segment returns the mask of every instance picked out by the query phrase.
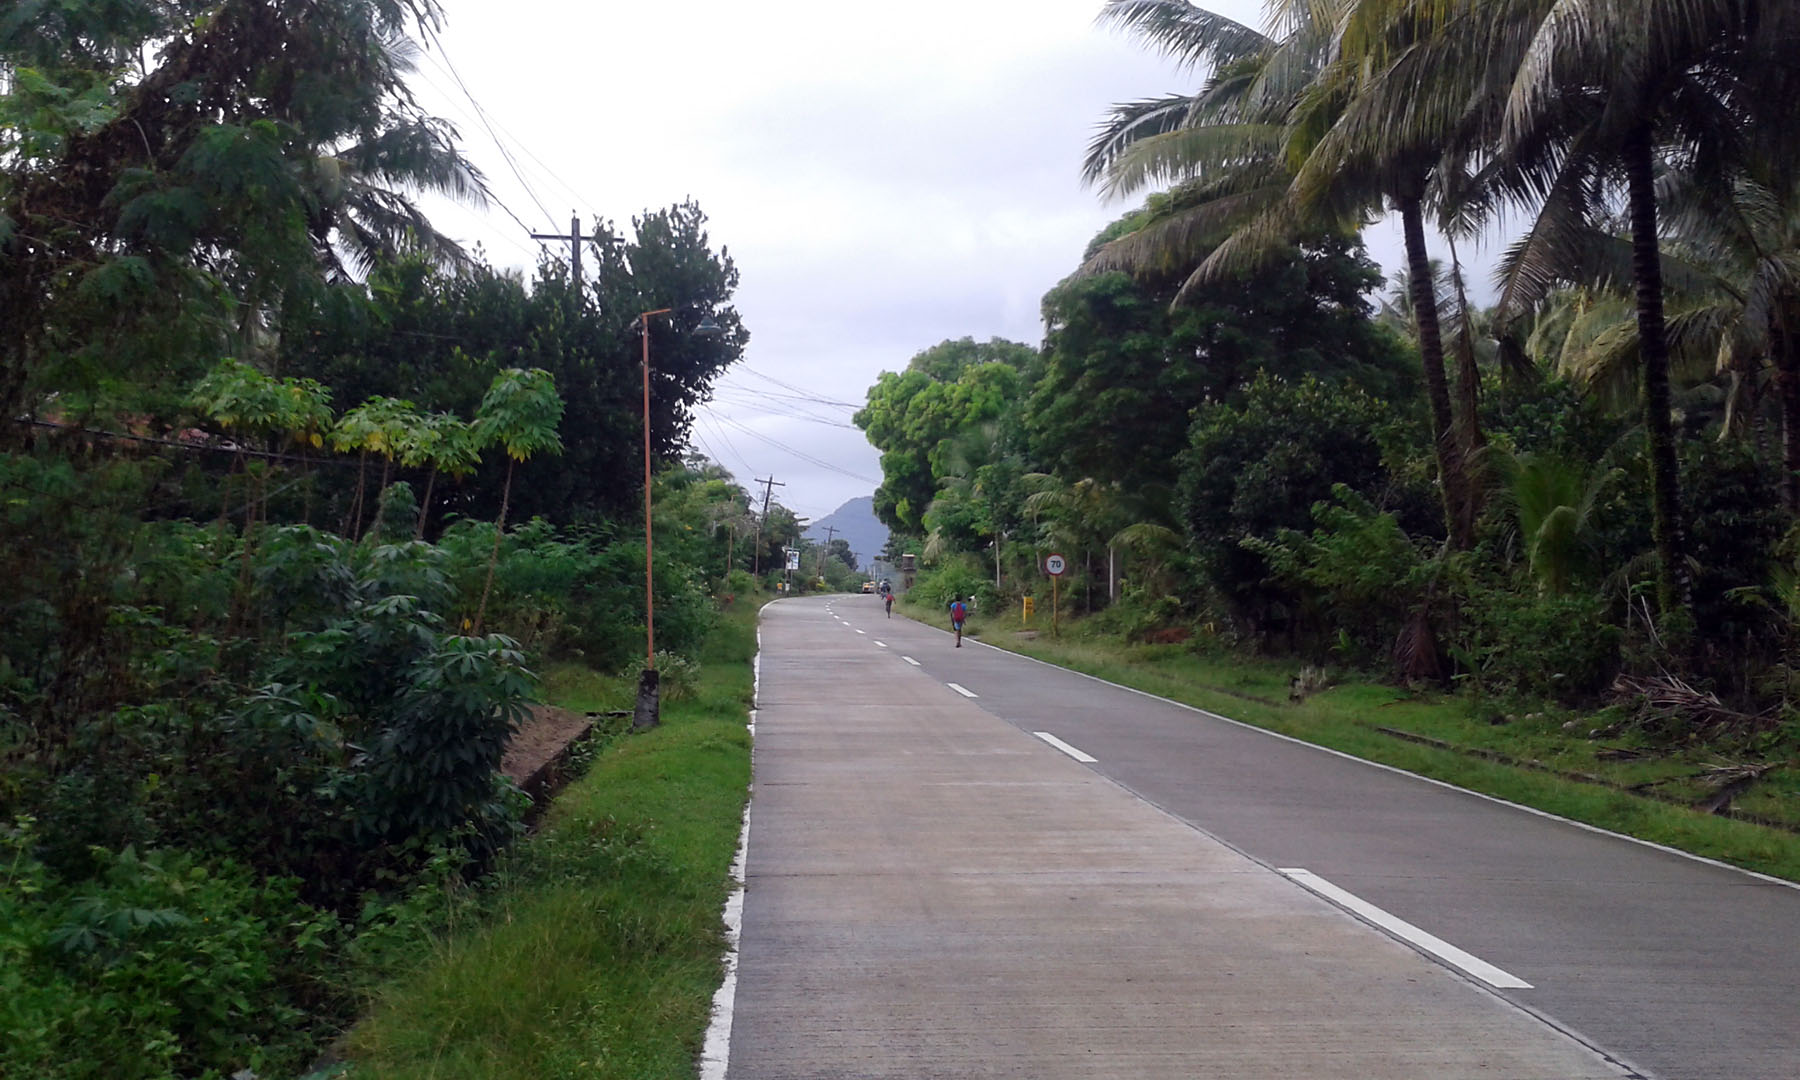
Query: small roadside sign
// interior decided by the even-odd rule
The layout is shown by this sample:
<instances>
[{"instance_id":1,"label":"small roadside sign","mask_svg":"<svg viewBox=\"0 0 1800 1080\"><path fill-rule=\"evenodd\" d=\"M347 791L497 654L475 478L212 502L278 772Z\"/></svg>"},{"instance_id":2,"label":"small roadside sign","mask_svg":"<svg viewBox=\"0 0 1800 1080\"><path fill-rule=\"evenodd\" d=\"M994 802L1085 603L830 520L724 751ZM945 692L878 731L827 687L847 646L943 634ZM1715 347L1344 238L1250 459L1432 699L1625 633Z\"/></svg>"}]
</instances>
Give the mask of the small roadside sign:
<instances>
[{"instance_id":1,"label":"small roadside sign","mask_svg":"<svg viewBox=\"0 0 1800 1080\"><path fill-rule=\"evenodd\" d=\"M1060 577L1065 573L1067 564L1063 554L1051 554L1045 557L1044 566L1045 571L1049 576Z\"/></svg>"}]
</instances>

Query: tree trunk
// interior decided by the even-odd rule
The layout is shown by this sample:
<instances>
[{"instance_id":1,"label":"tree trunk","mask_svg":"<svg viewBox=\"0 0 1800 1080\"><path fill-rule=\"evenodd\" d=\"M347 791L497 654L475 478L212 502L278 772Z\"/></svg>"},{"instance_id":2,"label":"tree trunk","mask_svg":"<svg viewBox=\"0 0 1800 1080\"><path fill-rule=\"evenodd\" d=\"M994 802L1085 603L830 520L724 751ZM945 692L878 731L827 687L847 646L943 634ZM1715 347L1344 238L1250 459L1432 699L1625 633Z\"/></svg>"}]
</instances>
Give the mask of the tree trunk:
<instances>
[{"instance_id":1,"label":"tree trunk","mask_svg":"<svg viewBox=\"0 0 1800 1080\"><path fill-rule=\"evenodd\" d=\"M301 526L313 525L313 459L306 454L306 443L301 443Z\"/></svg>"},{"instance_id":2,"label":"tree trunk","mask_svg":"<svg viewBox=\"0 0 1800 1080\"><path fill-rule=\"evenodd\" d=\"M508 508L515 461L509 455L507 473L503 488L503 497L500 515L496 525L495 541L490 557L490 562L473 630L477 636L481 633L498 559Z\"/></svg>"},{"instance_id":3,"label":"tree trunk","mask_svg":"<svg viewBox=\"0 0 1800 1080\"><path fill-rule=\"evenodd\" d=\"M1480 378L1469 315L1470 310L1456 247L1452 240L1449 246L1452 262L1452 275L1456 290L1459 308L1457 357L1458 379L1455 422L1461 435L1465 466L1470 472L1470 485L1467 492L1470 502L1469 511L1472 515L1479 510L1480 494L1474 482L1473 472L1480 459L1479 453L1487 444L1479 419Z\"/></svg>"},{"instance_id":4,"label":"tree trunk","mask_svg":"<svg viewBox=\"0 0 1800 1080\"><path fill-rule=\"evenodd\" d=\"M353 539L359 538L361 533L361 519L365 488L367 451L363 450L359 456L357 486L348 517L345 522L342 530L345 535Z\"/></svg>"},{"instance_id":5,"label":"tree trunk","mask_svg":"<svg viewBox=\"0 0 1800 1080\"><path fill-rule=\"evenodd\" d=\"M1800 352L1784 329L1778 328L1771 335L1771 353L1775 368L1775 380L1782 423L1782 463L1783 475L1782 490L1783 504L1790 512L1800 510Z\"/></svg>"},{"instance_id":6,"label":"tree trunk","mask_svg":"<svg viewBox=\"0 0 1800 1080\"><path fill-rule=\"evenodd\" d=\"M1417 195L1397 199L1402 216L1408 264L1409 283L1430 410L1434 448L1438 466L1448 534L1454 549L1465 550L1472 545L1472 516L1468 513L1467 482L1452 413L1434 286L1424 235L1421 200Z\"/></svg>"},{"instance_id":7,"label":"tree trunk","mask_svg":"<svg viewBox=\"0 0 1800 1080\"><path fill-rule=\"evenodd\" d=\"M1678 464L1673 426L1655 194L1652 131L1648 123L1634 132L1623 152L1627 180L1637 318L1642 366L1643 417L1649 444L1652 487L1653 534L1658 560L1658 601L1664 614L1689 606L1691 583L1685 560L1684 524L1680 498Z\"/></svg>"},{"instance_id":8,"label":"tree trunk","mask_svg":"<svg viewBox=\"0 0 1800 1080\"><path fill-rule=\"evenodd\" d=\"M384 456L384 467L377 495L377 512L369 532L378 546L381 542L381 529L385 513L385 495L391 474L392 458Z\"/></svg>"},{"instance_id":9,"label":"tree trunk","mask_svg":"<svg viewBox=\"0 0 1800 1080\"><path fill-rule=\"evenodd\" d=\"M415 540L422 540L427 522L430 503L434 488L436 475L438 471L435 465L428 472L428 481L421 504L415 531Z\"/></svg>"}]
</instances>

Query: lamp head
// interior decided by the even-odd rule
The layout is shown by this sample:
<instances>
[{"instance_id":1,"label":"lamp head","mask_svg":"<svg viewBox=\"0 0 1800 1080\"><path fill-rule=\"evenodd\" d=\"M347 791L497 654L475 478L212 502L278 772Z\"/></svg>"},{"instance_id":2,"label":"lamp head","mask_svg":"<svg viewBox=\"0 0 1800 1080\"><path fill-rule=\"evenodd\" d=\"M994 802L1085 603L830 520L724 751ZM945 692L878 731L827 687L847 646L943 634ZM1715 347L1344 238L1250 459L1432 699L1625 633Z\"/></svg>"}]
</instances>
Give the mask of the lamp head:
<instances>
[{"instance_id":1,"label":"lamp head","mask_svg":"<svg viewBox=\"0 0 1800 1080\"><path fill-rule=\"evenodd\" d=\"M724 335L724 328L709 315L705 315L694 329L693 334L698 337L719 337Z\"/></svg>"}]
</instances>

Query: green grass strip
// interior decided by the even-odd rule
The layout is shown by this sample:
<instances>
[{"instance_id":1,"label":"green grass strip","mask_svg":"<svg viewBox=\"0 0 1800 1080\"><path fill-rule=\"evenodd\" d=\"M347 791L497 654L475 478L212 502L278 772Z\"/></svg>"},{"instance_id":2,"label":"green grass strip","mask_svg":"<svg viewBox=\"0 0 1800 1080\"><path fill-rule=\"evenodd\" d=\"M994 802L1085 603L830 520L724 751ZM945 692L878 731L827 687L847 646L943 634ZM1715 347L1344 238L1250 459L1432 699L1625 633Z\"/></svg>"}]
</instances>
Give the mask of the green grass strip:
<instances>
[{"instance_id":1,"label":"green grass strip","mask_svg":"<svg viewBox=\"0 0 1800 1080\"><path fill-rule=\"evenodd\" d=\"M475 923L440 938L425 963L385 987L347 1044L357 1077L503 1080L692 1078L721 970L724 943L721 914L750 778L750 743L747 729L756 610L747 603L723 619L702 654L699 674L689 698L664 703L662 727L647 734L621 737L599 754L587 774L559 794L536 833L515 848ZM615 707L630 695L614 681L564 669L548 680L554 702L581 709Z\"/></svg>"},{"instance_id":2,"label":"green grass strip","mask_svg":"<svg viewBox=\"0 0 1800 1080\"><path fill-rule=\"evenodd\" d=\"M1800 835L1644 798L1622 791L1398 739L1375 730L1387 726L1463 745L1478 745L1567 770L1613 774L1609 779L1630 779L1646 765L1597 765L1586 741L1530 722L1495 727L1474 717L1469 700L1439 695L1411 695L1391 686L1349 680L1295 704L1286 700L1287 682L1297 663L1200 654L1188 647L1135 645L1084 634L1084 627L1066 625L1061 639L1051 639L1045 618L1036 619L1037 638L1019 636L1017 618L985 614L970 619L970 633L985 643L1230 717L1235 720L1570 819L1800 883ZM948 622L935 608L907 604L908 614L942 629ZM1797 809L1788 805L1758 811L1786 818Z\"/></svg>"}]
</instances>

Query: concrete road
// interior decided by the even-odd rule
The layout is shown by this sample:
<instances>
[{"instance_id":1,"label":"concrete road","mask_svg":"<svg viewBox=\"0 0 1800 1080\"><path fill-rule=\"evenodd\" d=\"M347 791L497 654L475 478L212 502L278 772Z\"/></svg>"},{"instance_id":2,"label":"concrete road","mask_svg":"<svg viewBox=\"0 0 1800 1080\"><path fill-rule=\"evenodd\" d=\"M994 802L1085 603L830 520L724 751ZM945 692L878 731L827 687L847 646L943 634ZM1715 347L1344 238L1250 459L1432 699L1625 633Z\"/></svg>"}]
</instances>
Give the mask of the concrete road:
<instances>
[{"instance_id":1,"label":"concrete road","mask_svg":"<svg viewBox=\"0 0 1800 1080\"><path fill-rule=\"evenodd\" d=\"M839 680L882 695L918 674L939 685L956 684L977 697L958 699L1027 732L1044 731L1096 760L1080 767L1111 780L1268 868L1305 869L1296 881L1329 885L1465 952L1525 985L1485 984L1496 993L1663 1080L1794 1080L1800 1070L1800 889L1615 837L1290 741L971 642L957 651L944 632L898 618L886 620L875 598L841 597L770 608L769 642L778 649L793 632L822 620L836 633L817 643L821 671L846 663Z\"/></svg>"},{"instance_id":2,"label":"concrete road","mask_svg":"<svg viewBox=\"0 0 1800 1080\"><path fill-rule=\"evenodd\" d=\"M943 636L912 623L884 620L872 598L780 601L765 612L743 923L728 1076L736 1080L885 1077L1343 1078L1347 1080L1453 1080L1466 1077L1567 1080L1635 1075L1628 1066L1492 988L1508 976L1468 955L1459 971L1365 920L1346 912L1327 874L1282 873L1116 783L1099 761L1001 719L1001 700L1018 691L1103 713L1122 723L1155 703L975 646L952 652ZM1184 713L1190 728L1214 724Z\"/></svg>"}]
</instances>

